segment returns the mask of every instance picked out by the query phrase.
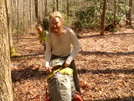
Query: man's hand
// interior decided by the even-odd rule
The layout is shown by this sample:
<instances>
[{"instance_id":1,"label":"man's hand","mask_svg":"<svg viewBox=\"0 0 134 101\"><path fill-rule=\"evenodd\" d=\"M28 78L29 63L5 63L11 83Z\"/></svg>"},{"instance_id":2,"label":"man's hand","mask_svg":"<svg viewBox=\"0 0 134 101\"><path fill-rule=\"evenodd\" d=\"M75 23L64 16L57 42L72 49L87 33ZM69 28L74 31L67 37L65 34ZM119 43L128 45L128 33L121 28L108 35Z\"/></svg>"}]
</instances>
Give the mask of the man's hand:
<instances>
[{"instance_id":1,"label":"man's hand","mask_svg":"<svg viewBox=\"0 0 134 101\"><path fill-rule=\"evenodd\" d=\"M66 60L64 64L65 68L66 67L70 66L70 61Z\"/></svg>"},{"instance_id":2,"label":"man's hand","mask_svg":"<svg viewBox=\"0 0 134 101\"><path fill-rule=\"evenodd\" d=\"M52 67L46 67L46 71L47 73L51 73L52 71Z\"/></svg>"}]
</instances>

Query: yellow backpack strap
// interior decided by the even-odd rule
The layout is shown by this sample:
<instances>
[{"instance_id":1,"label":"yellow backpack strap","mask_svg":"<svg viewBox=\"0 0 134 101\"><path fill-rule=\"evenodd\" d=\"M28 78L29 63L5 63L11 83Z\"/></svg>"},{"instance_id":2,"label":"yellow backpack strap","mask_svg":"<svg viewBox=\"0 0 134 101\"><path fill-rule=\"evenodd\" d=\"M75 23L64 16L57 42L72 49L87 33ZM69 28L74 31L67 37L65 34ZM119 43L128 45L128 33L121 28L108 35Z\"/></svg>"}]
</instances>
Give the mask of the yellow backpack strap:
<instances>
[{"instance_id":1,"label":"yellow backpack strap","mask_svg":"<svg viewBox=\"0 0 134 101\"><path fill-rule=\"evenodd\" d=\"M73 75L73 69L72 69L68 67L62 69L58 69L47 75L47 79L51 78L54 74L55 73L60 72L61 74L72 75Z\"/></svg>"},{"instance_id":2,"label":"yellow backpack strap","mask_svg":"<svg viewBox=\"0 0 134 101\"><path fill-rule=\"evenodd\" d=\"M72 69L68 67L61 69L59 72L63 74L72 75L73 73L73 69Z\"/></svg>"}]
</instances>

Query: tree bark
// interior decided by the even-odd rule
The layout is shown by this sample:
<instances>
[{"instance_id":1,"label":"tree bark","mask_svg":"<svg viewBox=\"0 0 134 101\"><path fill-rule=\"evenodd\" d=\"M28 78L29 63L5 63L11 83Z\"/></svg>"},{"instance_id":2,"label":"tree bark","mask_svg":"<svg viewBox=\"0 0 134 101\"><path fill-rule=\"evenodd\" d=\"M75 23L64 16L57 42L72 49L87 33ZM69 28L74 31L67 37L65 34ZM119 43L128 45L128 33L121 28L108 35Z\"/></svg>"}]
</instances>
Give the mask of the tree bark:
<instances>
[{"instance_id":1,"label":"tree bark","mask_svg":"<svg viewBox=\"0 0 134 101\"><path fill-rule=\"evenodd\" d=\"M6 1L4 0L0 0L0 72L1 70L0 77L0 101L13 101L12 85L11 76L10 61L10 57L9 44L7 23L7 19L6 6L5 7L6 3L5 5Z\"/></svg>"},{"instance_id":2,"label":"tree bark","mask_svg":"<svg viewBox=\"0 0 134 101\"><path fill-rule=\"evenodd\" d=\"M13 46L12 32L12 27L11 29L12 23L12 17L11 16L12 12L9 10L12 8L11 3L13 3L9 1L11 0L6 0L6 8L7 12L6 10L7 14L7 21L8 25L7 23L8 27L9 41L10 57L13 56L17 55L16 54L15 50Z\"/></svg>"},{"instance_id":3,"label":"tree bark","mask_svg":"<svg viewBox=\"0 0 134 101\"><path fill-rule=\"evenodd\" d=\"M59 10L59 2L60 1L56 0L56 6L58 12Z\"/></svg>"},{"instance_id":4,"label":"tree bark","mask_svg":"<svg viewBox=\"0 0 134 101\"><path fill-rule=\"evenodd\" d=\"M104 35L104 28L105 20L105 16L106 8L107 0L104 0L103 9L103 11L101 19L101 30L100 35Z\"/></svg>"},{"instance_id":5,"label":"tree bark","mask_svg":"<svg viewBox=\"0 0 134 101\"><path fill-rule=\"evenodd\" d=\"M116 0L114 0L114 26L116 26Z\"/></svg>"},{"instance_id":6,"label":"tree bark","mask_svg":"<svg viewBox=\"0 0 134 101\"><path fill-rule=\"evenodd\" d=\"M38 10L38 0L33 1L35 2L35 14L37 23L39 23L39 19Z\"/></svg>"},{"instance_id":7,"label":"tree bark","mask_svg":"<svg viewBox=\"0 0 134 101\"><path fill-rule=\"evenodd\" d=\"M47 6L48 4L48 0L45 0L45 17L48 12Z\"/></svg>"},{"instance_id":8,"label":"tree bark","mask_svg":"<svg viewBox=\"0 0 134 101\"><path fill-rule=\"evenodd\" d=\"M68 18L69 16L69 0L67 0L67 19L70 19Z\"/></svg>"},{"instance_id":9,"label":"tree bark","mask_svg":"<svg viewBox=\"0 0 134 101\"><path fill-rule=\"evenodd\" d=\"M129 7L130 7L127 13L127 18L126 25L130 25L131 27L132 23L132 18L131 20L132 16L132 0L129 0Z\"/></svg>"}]
</instances>

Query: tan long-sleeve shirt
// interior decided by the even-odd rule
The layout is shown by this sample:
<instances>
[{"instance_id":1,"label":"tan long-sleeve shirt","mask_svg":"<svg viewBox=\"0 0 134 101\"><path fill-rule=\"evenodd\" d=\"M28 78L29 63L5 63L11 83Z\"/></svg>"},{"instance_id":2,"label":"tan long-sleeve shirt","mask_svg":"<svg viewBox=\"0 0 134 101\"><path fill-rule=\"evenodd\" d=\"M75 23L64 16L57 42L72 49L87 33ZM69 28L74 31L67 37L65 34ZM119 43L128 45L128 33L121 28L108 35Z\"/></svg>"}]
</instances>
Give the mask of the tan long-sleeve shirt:
<instances>
[{"instance_id":1,"label":"tan long-sleeve shirt","mask_svg":"<svg viewBox=\"0 0 134 101\"><path fill-rule=\"evenodd\" d=\"M66 28L66 32L61 36L60 37L55 35L52 33L47 34L46 39L46 50L45 54L46 64L44 65L49 66L50 58L51 58L51 54L57 55L57 56L61 57L68 56L68 55L70 56L66 59L71 62L77 55L79 51L80 47L79 41L78 40L74 31L68 27L63 26Z\"/></svg>"}]
</instances>

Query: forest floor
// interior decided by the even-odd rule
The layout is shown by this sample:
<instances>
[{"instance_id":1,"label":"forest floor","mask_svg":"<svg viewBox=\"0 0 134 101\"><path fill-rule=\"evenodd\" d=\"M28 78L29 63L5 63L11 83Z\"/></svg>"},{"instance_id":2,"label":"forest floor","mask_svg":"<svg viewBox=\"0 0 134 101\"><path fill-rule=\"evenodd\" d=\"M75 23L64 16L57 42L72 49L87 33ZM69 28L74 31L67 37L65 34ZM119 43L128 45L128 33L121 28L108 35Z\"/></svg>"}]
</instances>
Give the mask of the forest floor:
<instances>
[{"instance_id":1,"label":"forest floor","mask_svg":"<svg viewBox=\"0 0 134 101\"><path fill-rule=\"evenodd\" d=\"M80 32L81 37L79 40L81 47L81 49L78 55L75 59L78 71L78 72L80 83L81 90L84 101L134 101L134 29L132 28L120 28L120 30L116 32L112 33L107 31L105 36L100 36L100 31L95 30L91 30ZM43 48L41 44L39 43L36 32L34 33L27 33L22 36L20 38L18 43L15 42L17 41L16 37L13 37L15 48L17 51L17 56L11 58L12 64L12 73L13 89L13 93L14 101L44 101L46 85L46 78L44 65L45 61L45 58Z\"/></svg>"}]
</instances>

